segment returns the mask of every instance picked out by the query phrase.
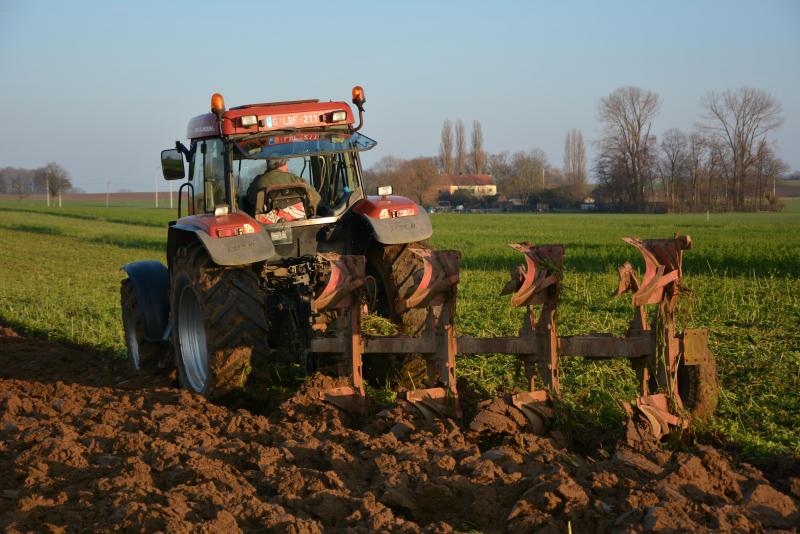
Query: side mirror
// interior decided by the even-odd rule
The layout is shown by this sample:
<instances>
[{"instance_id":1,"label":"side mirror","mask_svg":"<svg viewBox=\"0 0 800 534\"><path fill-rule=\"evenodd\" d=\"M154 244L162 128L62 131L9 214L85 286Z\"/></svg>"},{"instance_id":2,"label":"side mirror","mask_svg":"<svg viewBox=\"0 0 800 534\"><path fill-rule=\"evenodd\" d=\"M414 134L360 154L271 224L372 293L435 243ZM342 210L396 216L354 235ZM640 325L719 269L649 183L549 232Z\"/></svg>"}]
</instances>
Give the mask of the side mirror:
<instances>
[{"instance_id":1,"label":"side mirror","mask_svg":"<svg viewBox=\"0 0 800 534\"><path fill-rule=\"evenodd\" d=\"M170 149L161 151L161 159L163 176L165 180L180 180L185 177L184 162L183 157L180 151L176 149Z\"/></svg>"}]
</instances>

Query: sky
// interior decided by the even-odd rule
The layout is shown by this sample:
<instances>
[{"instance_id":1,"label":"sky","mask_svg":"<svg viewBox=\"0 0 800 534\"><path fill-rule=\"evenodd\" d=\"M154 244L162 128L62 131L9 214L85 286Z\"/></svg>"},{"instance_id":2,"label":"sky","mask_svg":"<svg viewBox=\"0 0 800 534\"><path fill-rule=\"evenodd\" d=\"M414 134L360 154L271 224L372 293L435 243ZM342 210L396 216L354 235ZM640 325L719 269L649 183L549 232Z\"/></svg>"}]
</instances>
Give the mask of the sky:
<instances>
[{"instance_id":1,"label":"sky","mask_svg":"<svg viewBox=\"0 0 800 534\"><path fill-rule=\"evenodd\" d=\"M211 93L222 92L228 105L309 98L349 101L352 85L363 85L367 97L364 133L378 141L378 146L362 156L365 167L388 155L406 158L437 155L443 120L464 120L468 134L473 120L481 121L487 152L543 149L552 165L562 166L564 140L568 129L580 128L588 145L590 165L594 155L592 142L600 136L597 108L600 99L619 87L634 85L659 93L662 107L654 123L656 135L672 127L690 131L702 117L701 99L709 92L749 86L766 90L783 105L784 125L772 135L777 153L795 170L800 169L800 1L513 1L291 2L178 1L162 2L0 0L0 99L4 113L0 127L0 165L33 168L54 160L69 170L74 184L90 192L124 189L152 192L160 178L160 151L185 138L188 118L208 111Z\"/></svg>"}]
</instances>

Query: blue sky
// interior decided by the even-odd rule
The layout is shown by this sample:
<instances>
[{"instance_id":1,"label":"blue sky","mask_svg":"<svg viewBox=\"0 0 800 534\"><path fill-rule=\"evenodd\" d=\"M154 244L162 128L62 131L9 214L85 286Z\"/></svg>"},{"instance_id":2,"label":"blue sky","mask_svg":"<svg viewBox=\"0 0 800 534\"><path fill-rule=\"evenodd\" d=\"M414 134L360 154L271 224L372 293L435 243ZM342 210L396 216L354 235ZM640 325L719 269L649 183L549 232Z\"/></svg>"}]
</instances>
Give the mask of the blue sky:
<instances>
[{"instance_id":1,"label":"blue sky","mask_svg":"<svg viewBox=\"0 0 800 534\"><path fill-rule=\"evenodd\" d=\"M210 94L221 91L229 106L254 102L310 98L348 100L352 84L364 85L367 97L365 133L379 141L378 147L364 156L366 166L387 155L406 157L437 154L441 123L445 118L482 121L487 151L544 149L553 165L561 166L564 137L570 128L580 128L589 143L598 137L597 103L618 86L635 85L658 92L663 102L655 124L656 134L674 126L688 131L701 117L700 99L709 91L751 86L766 90L782 103L785 123L773 136L778 153L796 170L800 165L800 1L783 1L425 2L95 2L48 2L0 0L0 91L4 114L0 131L0 165L35 167L55 159L69 170L75 183L90 191L105 191L105 180L111 180L113 189L152 190L160 174L159 151L184 138L187 119L208 109Z\"/></svg>"}]
</instances>

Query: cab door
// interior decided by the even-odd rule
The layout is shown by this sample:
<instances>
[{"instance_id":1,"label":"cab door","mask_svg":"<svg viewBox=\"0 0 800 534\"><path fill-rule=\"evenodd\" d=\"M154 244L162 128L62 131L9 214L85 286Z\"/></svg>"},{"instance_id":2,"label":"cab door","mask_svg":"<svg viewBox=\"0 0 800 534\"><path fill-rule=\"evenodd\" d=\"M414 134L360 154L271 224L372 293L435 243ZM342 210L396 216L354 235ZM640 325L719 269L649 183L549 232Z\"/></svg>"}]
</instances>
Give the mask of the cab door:
<instances>
[{"instance_id":1,"label":"cab door","mask_svg":"<svg viewBox=\"0 0 800 534\"><path fill-rule=\"evenodd\" d=\"M194 196L193 200L195 213L213 213L215 206L225 202L226 196L225 149L222 140L218 138L193 140L191 152L193 156L190 166L190 177L194 190Z\"/></svg>"}]
</instances>

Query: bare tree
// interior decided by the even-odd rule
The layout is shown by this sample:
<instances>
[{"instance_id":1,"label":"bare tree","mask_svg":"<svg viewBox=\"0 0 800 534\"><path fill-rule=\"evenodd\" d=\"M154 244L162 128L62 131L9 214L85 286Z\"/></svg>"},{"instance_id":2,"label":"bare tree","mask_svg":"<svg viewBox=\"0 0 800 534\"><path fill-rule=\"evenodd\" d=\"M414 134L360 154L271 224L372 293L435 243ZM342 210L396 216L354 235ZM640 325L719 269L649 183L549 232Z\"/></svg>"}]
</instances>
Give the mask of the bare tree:
<instances>
[{"instance_id":1,"label":"bare tree","mask_svg":"<svg viewBox=\"0 0 800 534\"><path fill-rule=\"evenodd\" d=\"M465 142L466 144L464 123L459 119L455 125L455 161L454 166L455 174L464 174L466 167L466 160L467 156Z\"/></svg>"},{"instance_id":2,"label":"bare tree","mask_svg":"<svg viewBox=\"0 0 800 534\"><path fill-rule=\"evenodd\" d=\"M482 127L480 121L477 120L473 121L471 140L471 153L473 170L477 174L483 174L485 169L486 157L483 147L483 138Z\"/></svg>"},{"instance_id":3,"label":"bare tree","mask_svg":"<svg viewBox=\"0 0 800 534\"><path fill-rule=\"evenodd\" d=\"M440 166L442 173L448 175L453 174L453 127L451 119L446 119L443 123L441 134L441 141L439 155Z\"/></svg>"},{"instance_id":4,"label":"bare tree","mask_svg":"<svg viewBox=\"0 0 800 534\"><path fill-rule=\"evenodd\" d=\"M496 154L489 154L487 157L487 162L486 167L489 173L494 177L496 182L505 177L511 174L511 166L509 160L509 156L508 152L503 152Z\"/></svg>"},{"instance_id":5,"label":"bare tree","mask_svg":"<svg viewBox=\"0 0 800 534\"><path fill-rule=\"evenodd\" d=\"M365 180L372 191L376 186L391 185L395 193L414 199L419 205L428 205L435 204L437 193L437 164L436 159L423 157L405 160L387 155L370 168L365 171Z\"/></svg>"},{"instance_id":6,"label":"bare tree","mask_svg":"<svg viewBox=\"0 0 800 534\"><path fill-rule=\"evenodd\" d=\"M688 142L687 164L690 186L690 206L694 209L701 206L701 189L704 180L710 172L710 151L708 142L700 132L693 132L689 135ZM707 202L706 209L711 209ZM707 194L704 198L708 198Z\"/></svg>"},{"instance_id":7,"label":"bare tree","mask_svg":"<svg viewBox=\"0 0 800 534\"><path fill-rule=\"evenodd\" d=\"M415 200L419 205L434 204L436 199L436 191L431 190L436 184L437 170L434 158L419 157L406 161L402 167L402 171L404 180L404 188L409 197Z\"/></svg>"},{"instance_id":8,"label":"bare tree","mask_svg":"<svg viewBox=\"0 0 800 534\"><path fill-rule=\"evenodd\" d=\"M662 181L665 201L670 209L686 206L678 206L679 202L685 200L686 192L688 188L684 187L688 181L688 140L686 135L678 129L672 128L665 132L660 144L661 156L659 163L659 171Z\"/></svg>"},{"instance_id":9,"label":"bare tree","mask_svg":"<svg viewBox=\"0 0 800 534\"><path fill-rule=\"evenodd\" d=\"M37 174L39 178L44 184L49 207L50 203L50 199L57 200L60 208L61 206L61 194L71 187L71 183L68 171L56 162L50 162L44 167L38 170Z\"/></svg>"},{"instance_id":10,"label":"bare tree","mask_svg":"<svg viewBox=\"0 0 800 534\"><path fill-rule=\"evenodd\" d=\"M730 153L731 180L729 185L733 209L741 209L745 208L746 182L749 169L758 161L758 148L769 132L779 127L783 122L780 104L769 94L763 90L752 88L742 88L737 90L720 93L710 92L703 101L707 112L705 118L704 129L712 136L727 147Z\"/></svg>"},{"instance_id":11,"label":"bare tree","mask_svg":"<svg viewBox=\"0 0 800 534\"><path fill-rule=\"evenodd\" d=\"M647 198L648 189L652 192L653 155L651 151L656 139L651 134L653 120L659 109L659 98L656 93L636 87L625 87L617 89L600 101L598 116L604 126L604 135L599 144L600 148L599 158L607 163L613 161L617 172L622 172L623 188L628 190L628 202L635 208L644 209Z\"/></svg>"},{"instance_id":12,"label":"bare tree","mask_svg":"<svg viewBox=\"0 0 800 534\"><path fill-rule=\"evenodd\" d=\"M567 134L565 142L564 159L564 177L570 191L570 195L575 200L580 199L585 193L587 188L586 179L587 174L584 142L581 131L576 129L571 129Z\"/></svg>"},{"instance_id":13,"label":"bare tree","mask_svg":"<svg viewBox=\"0 0 800 534\"><path fill-rule=\"evenodd\" d=\"M364 176L365 186L370 194L375 194L378 187L382 186L391 185L394 189L396 177L399 169L403 163L402 159L390 155L383 157L371 167L364 170Z\"/></svg>"},{"instance_id":14,"label":"bare tree","mask_svg":"<svg viewBox=\"0 0 800 534\"><path fill-rule=\"evenodd\" d=\"M533 193L544 190L542 179L547 173L554 175L553 169L547 163L547 156L541 149L534 149L528 152L516 152L508 159L504 153L491 158L491 165L492 173L498 185L498 190L507 196L526 199Z\"/></svg>"},{"instance_id":15,"label":"bare tree","mask_svg":"<svg viewBox=\"0 0 800 534\"><path fill-rule=\"evenodd\" d=\"M756 208L762 209L761 200L768 200L771 208L778 203L776 185L777 179L789 172L789 166L782 160L777 157L774 152L765 139L762 139L757 152L756 160L753 165L751 173L753 178L752 183L754 190L753 195Z\"/></svg>"},{"instance_id":16,"label":"bare tree","mask_svg":"<svg viewBox=\"0 0 800 534\"><path fill-rule=\"evenodd\" d=\"M21 173L16 173L12 175L10 180L11 190L17 197L19 201L32 192L32 181L29 176Z\"/></svg>"}]
</instances>

